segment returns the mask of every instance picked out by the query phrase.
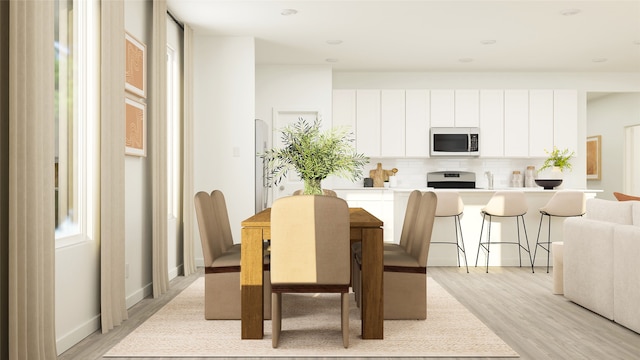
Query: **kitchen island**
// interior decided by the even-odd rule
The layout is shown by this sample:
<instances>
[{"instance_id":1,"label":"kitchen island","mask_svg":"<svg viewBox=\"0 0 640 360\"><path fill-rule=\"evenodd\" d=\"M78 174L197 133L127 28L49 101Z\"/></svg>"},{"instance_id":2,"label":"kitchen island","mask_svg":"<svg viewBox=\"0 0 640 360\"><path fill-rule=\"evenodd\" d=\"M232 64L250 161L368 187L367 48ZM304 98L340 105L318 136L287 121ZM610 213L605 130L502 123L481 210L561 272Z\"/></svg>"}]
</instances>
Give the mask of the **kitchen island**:
<instances>
[{"instance_id":1,"label":"kitchen island","mask_svg":"<svg viewBox=\"0 0 640 360\"><path fill-rule=\"evenodd\" d=\"M544 190L540 187L530 188L480 189L438 189L437 191L458 191L465 205L464 213L461 219L464 244L469 265L475 264L482 221L481 210L497 190L523 191L526 196L529 210L525 216L527 236L533 258L540 219L539 208L543 207L558 190ZM349 188L347 189L335 189L338 195L346 200L350 206L362 207L384 221L384 241L389 242L399 242L408 196L413 189L403 188ZM430 249L428 266L457 266L456 246L447 244L433 244ZM518 266L518 253L517 246L509 245L496 245L491 248L490 266ZM516 221L512 218L501 219L493 217L492 239L496 241L505 240L509 241L516 240ZM453 218L436 218L433 231L432 241L455 241ZM551 217L551 241L562 241L562 224L564 218ZM546 266L546 253L540 249L534 266ZM596 197L602 190L578 189L585 192L587 198ZM543 219L541 241L546 241L548 219ZM478 265L484 264L485 254L480 251ZM528 265L528 256L523 252L523 266ZM436 191L425 187L419 191Z\"/></svg>"}]
</instances>

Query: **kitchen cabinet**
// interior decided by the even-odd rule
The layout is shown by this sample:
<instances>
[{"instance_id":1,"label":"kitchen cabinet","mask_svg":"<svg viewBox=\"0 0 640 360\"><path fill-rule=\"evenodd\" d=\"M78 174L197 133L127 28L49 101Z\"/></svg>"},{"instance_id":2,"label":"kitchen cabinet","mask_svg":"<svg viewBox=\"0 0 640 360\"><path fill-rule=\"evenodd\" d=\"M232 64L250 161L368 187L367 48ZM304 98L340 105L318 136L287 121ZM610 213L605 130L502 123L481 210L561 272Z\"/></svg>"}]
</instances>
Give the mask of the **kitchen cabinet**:
<instances>
[{"instance_id":1,"label":"kitchen cabinet","mask_svg":"<svg viewBox=\"0 0 640 360\"><path fill-rule=\"evenodd\" d=\"M547 157L545 150L552 151L554 143L554 108L553 104L554 98L554 94L553 90L529 90L529 150L528 155L531 157Z\"/></svg>"},{"instance_id":2,"label":"kitchen cabinet","mask_svg":"<svg viewBox=\"0 0 640 360\"><path fill-rule=\"evenodd\" d=\"M381 94L380 90L357 90L356 95L356 148L358 153L363 153L367 156L374 157L380 156L380 131L381 119L380 115Z\"/></svg>"},{"instance_id":3,"label":"kitchen cabinet","mask_svg":"<svg viewBox=\"0 0 640 360\"><path fill-rule=\"evenodd\" d=\"M554 93L553 107L554 105L554 126L553 130L554 138L554 145L560 149L568 149L575 152L578 156L578 139L577 135L578 121L578 98L576 90L556 90Z\"/></svg>"},{"instance_id":4,"label":"kitchen cabinet","mask_svg":"<svg viewBox=\"0 0 640 360\"><path fill-rule=\"evenodd\" d=\"M380 154L383 157L401 157L405 156L405 90L381 90L381 108L380 133L381 137Z\"/></svg>"},{"instance_id":5,"label":"kitchen cabinet","mask_svg":"<svg viewBox=\"0 0 640 360\"><path fill-rule=\"evenodd\" d=\"M356 120L356 90L352 89L340 89L336 90L333 90L332 103L332 127L346 127L355 134Z\"/></svg>"},{"instance_id":6,"label":"kitchen cabinet","mask_svg":"<svg viewBox=\"0 0 640 360\"><path fill-rule=\"evenodd\" d=\"M479 95L480 111L479 119L480 137L480 157L504 157L504 91L500 90L482 90Z\"/></svg>"},{"instance_id":7,"label":"kitchen cabinet","mask_svg":"<svg viewBox=\"0 0 640 360\"><path fill-rule=\"evenodd\" d=\"M529 110L529 95L527 90L505 90L504 95L504 157L528 157L529 149L529 128L528 124Z\"/></svg>"},{"instance_id":8,"label":"kitchen cabinet","mask_svg":"<svg viewBox=\"0 0 640 360\"><path fill-rule=\"evenodd\" d=\"M455 90L454 107L454 127L479 127L479 90Z\"/></svg>"},{"instance_id":9,"label":"kitchen cabinet","mask_svg":"<svg viewBox=\"0 0 640 360\"><path fill-rule=\"evenodd\" d=\"M454 90L430 90L430 127L451 127L455 126L455 95Z\"/></svg>"},{"instance_id":10,"label":"kitchen cabinet","mask_svg":"<svg viewBox=\"0 0 640 360\"><path fill-rule=\"evenodd\" d=\"M429 157L429 146L430 142L429 135L430 120L429 111L430 105L429 90L406 90L405 97L405 153L407 157Z\"/></svg>"}]
</instances>

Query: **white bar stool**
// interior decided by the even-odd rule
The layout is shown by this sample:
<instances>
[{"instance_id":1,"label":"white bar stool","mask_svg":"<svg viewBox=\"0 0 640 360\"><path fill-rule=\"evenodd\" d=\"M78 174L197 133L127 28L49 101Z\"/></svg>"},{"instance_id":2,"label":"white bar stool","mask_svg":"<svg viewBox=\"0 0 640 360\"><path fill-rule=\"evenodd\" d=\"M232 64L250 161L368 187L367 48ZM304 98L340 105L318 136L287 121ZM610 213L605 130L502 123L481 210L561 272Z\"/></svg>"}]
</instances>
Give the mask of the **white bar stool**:
<instances>
[{"instance_id":1,"label":"white bar stool","mask_svg":"<svg viewBox=\"0 0 640 360\"><path fill-rule=\"evenodd\" d=\"M483 218L475 266L477 266L480 248L486 249L486 271L488 274L489 254L490 244L517 244L519 248L518 252L520 267L522 266L521 255L521 250L526 251L529 255L532 271L533 273L533 262L531 258L530 250L524 217L528 209L526 198L523 192L519 191L496 191L485 207L481 211ZM517 242L497 241L491 241L491 229L492 217L515 217L516 221L518 240ZM482 236L485 220L488 215L488 224L487 242L482 242ZM520 235L520 218L522 221L522 226L524 230L525 238L526 248L521 244Z\"/></svg>"},{"instance_id":2,"label":"white bar stool","mask_svg":"<svg viewBox=\"0 0 640 360\"><path fill-rule=\"evenodd\" d=\"M466 254L460 221L460 216L462 215L464 208L464 204L458 192L454 191L435 191L437 198L437 204L435 217L453 217L454 221L455 242L451 241L431 241L431 244L451 244L456 245L457 251L457 259L458 267L461 267L460 254L464 257L465 264L467 273L469 273Z\"/></svg>"},{"instance_id":3,"label":"white bar stool","mask_svg":"<svg viewBox=\"0 0 640 360\"><path fill-rule=\"evenodd\" d=\"M538 246L547 252L547 267L546 272L549 273L549 255L552 241L550 237L551 229L551 217L571 217L582 216L586 211L586 197L583 191L569 190L560 190L554 194L544 207L539 209L541 215L533 260L535 264L535 260ZM544 216L548 216L548 228L547 241L540 242L540 238L541 228Z\"/></svg>"}]
</instances>

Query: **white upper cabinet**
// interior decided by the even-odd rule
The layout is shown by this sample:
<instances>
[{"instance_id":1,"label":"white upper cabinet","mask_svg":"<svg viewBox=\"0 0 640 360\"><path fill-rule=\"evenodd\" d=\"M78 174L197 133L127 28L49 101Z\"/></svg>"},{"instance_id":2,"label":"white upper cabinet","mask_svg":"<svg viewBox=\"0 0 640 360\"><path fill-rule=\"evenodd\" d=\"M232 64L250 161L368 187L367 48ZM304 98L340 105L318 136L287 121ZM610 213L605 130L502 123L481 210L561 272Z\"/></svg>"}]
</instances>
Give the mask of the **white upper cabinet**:
<instances>
[{"instance_id":1,"label":"white upper cabinet","mask_svg":"<svg viewBox=\"0 0 640 360\"><path fill-rule=\"evenodd\" d=\"M381 94L380 90L357 90L356 95L356 148L358 153L363 153L367 156L372 157L377 157L381 155L381 139L380 135L381 115Z\"/></svg>"},{"instance_id":2,"label":"white upper cabinet","mask_svg":"<svg viewBox=\"0 0 640 360\"><path fill-rule=\"evenodd\" d=\"M554 145L560 149L568 149L578 155L578 140L577 136L578 120L578 98L576 90L555 90L554 95Z\"/></svg>"},{"instance_id":3,"label":"white upper cabinet","mask_svg":"<svg viewBox=\"0 0 640 360\"><path fill-rule=\"evenodd\" d=\"M554 95L553 90L529 90L529 157L547 157L545 150L552 151L554 143L554 107L553 103Z\"/></svg>"},{"instance_id":4,"label":"white upper cabinet","mask_svg":"<svg viewBox=\"0 0 640 360\"><path fill-rule=\"evenodd\" d=\"M479 125L480 131L480 157L504 157L504 90L482 90L479 95L480 107Z\"/></svg>"},{"instance_id":5,"label":"white upper cabinet","mask_svg":"<svg viewBox=\"0 0 640 360\"><path fill-rule=\"evenodd\" d=\"M381 90L381 144L380 155L384 157L401 157L405 156L405 90Z\"/></svg>"},{"instance_id":6,"label":"white upper cabinet","mask_svg":"<svg viewBox=\"0 0 640 360\"><path fill-rule=\"evenodd\" d=\"M333 90L332 105L332 127L345 127L347 128L355 133L356 121L356 90L350 89L340 89L336 90Z\"/></svg>"},{"instance_id":7,"label":"white upper cabinet","mask_svg":"<svg viewBox=\"0 0 640 360\"><path fill-rule=\"evenodd\" d=\"M430 125L429 116L429 90L406 90L405 99L405 120L406 127L405 148L407 157L429 157L429 129Z\"/></svg>"},{"instance_id":8,"label":"white upper cabinet","mask_svg":"<svg viewBox=\"0 0 640 360\"><path fill-rule=\"evenodd\" d=\"M529 147L529 128L528 123L529 107L528 105L529 99L527 90L505 90L504 95L504 156L509 157L528 157Z\"/></svg>"},{"instance_id":9,"label":"white upper cabinet","mask_svg":"<svg viewBox=\"0 0 640 360\"><path fill-rule=\"evenodd\" d=\"M479 108L479 90L455 90L454 109L454 127L479 127L479 117L480 113Z\"/></svg>"},{"instance_id":10,"label":"white upper cabinet","mask_svg":"<svg viewBox=\"0 0 640 360\"><path fill-rule=\"evenodd\" d=\"M454 90L430 90L430 127L451 127L455 126L455 94Z\"/></svg>"}]
</instances>

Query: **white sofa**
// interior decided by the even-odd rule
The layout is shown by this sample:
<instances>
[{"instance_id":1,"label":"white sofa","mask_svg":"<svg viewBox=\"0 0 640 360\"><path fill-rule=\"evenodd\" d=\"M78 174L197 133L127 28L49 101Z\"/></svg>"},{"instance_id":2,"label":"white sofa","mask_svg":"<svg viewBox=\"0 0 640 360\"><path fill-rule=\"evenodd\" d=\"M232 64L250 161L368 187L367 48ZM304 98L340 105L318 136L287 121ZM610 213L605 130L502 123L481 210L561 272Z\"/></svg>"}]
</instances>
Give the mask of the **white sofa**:
<instances>
[{"instance_id":1,"label":"white sofa","mask_svg":"<svg viewBox=\"0 0 640 360\"><path fill-rule=\"evenodd\" d=\"M640 333L640 201L612 201L594 198L587 200L586 213L583 217L567 218L564 223L563 230L564 247L563 251L564 273L564 296L574 302L630 329Z\"/></svg>"}]
</instances>

